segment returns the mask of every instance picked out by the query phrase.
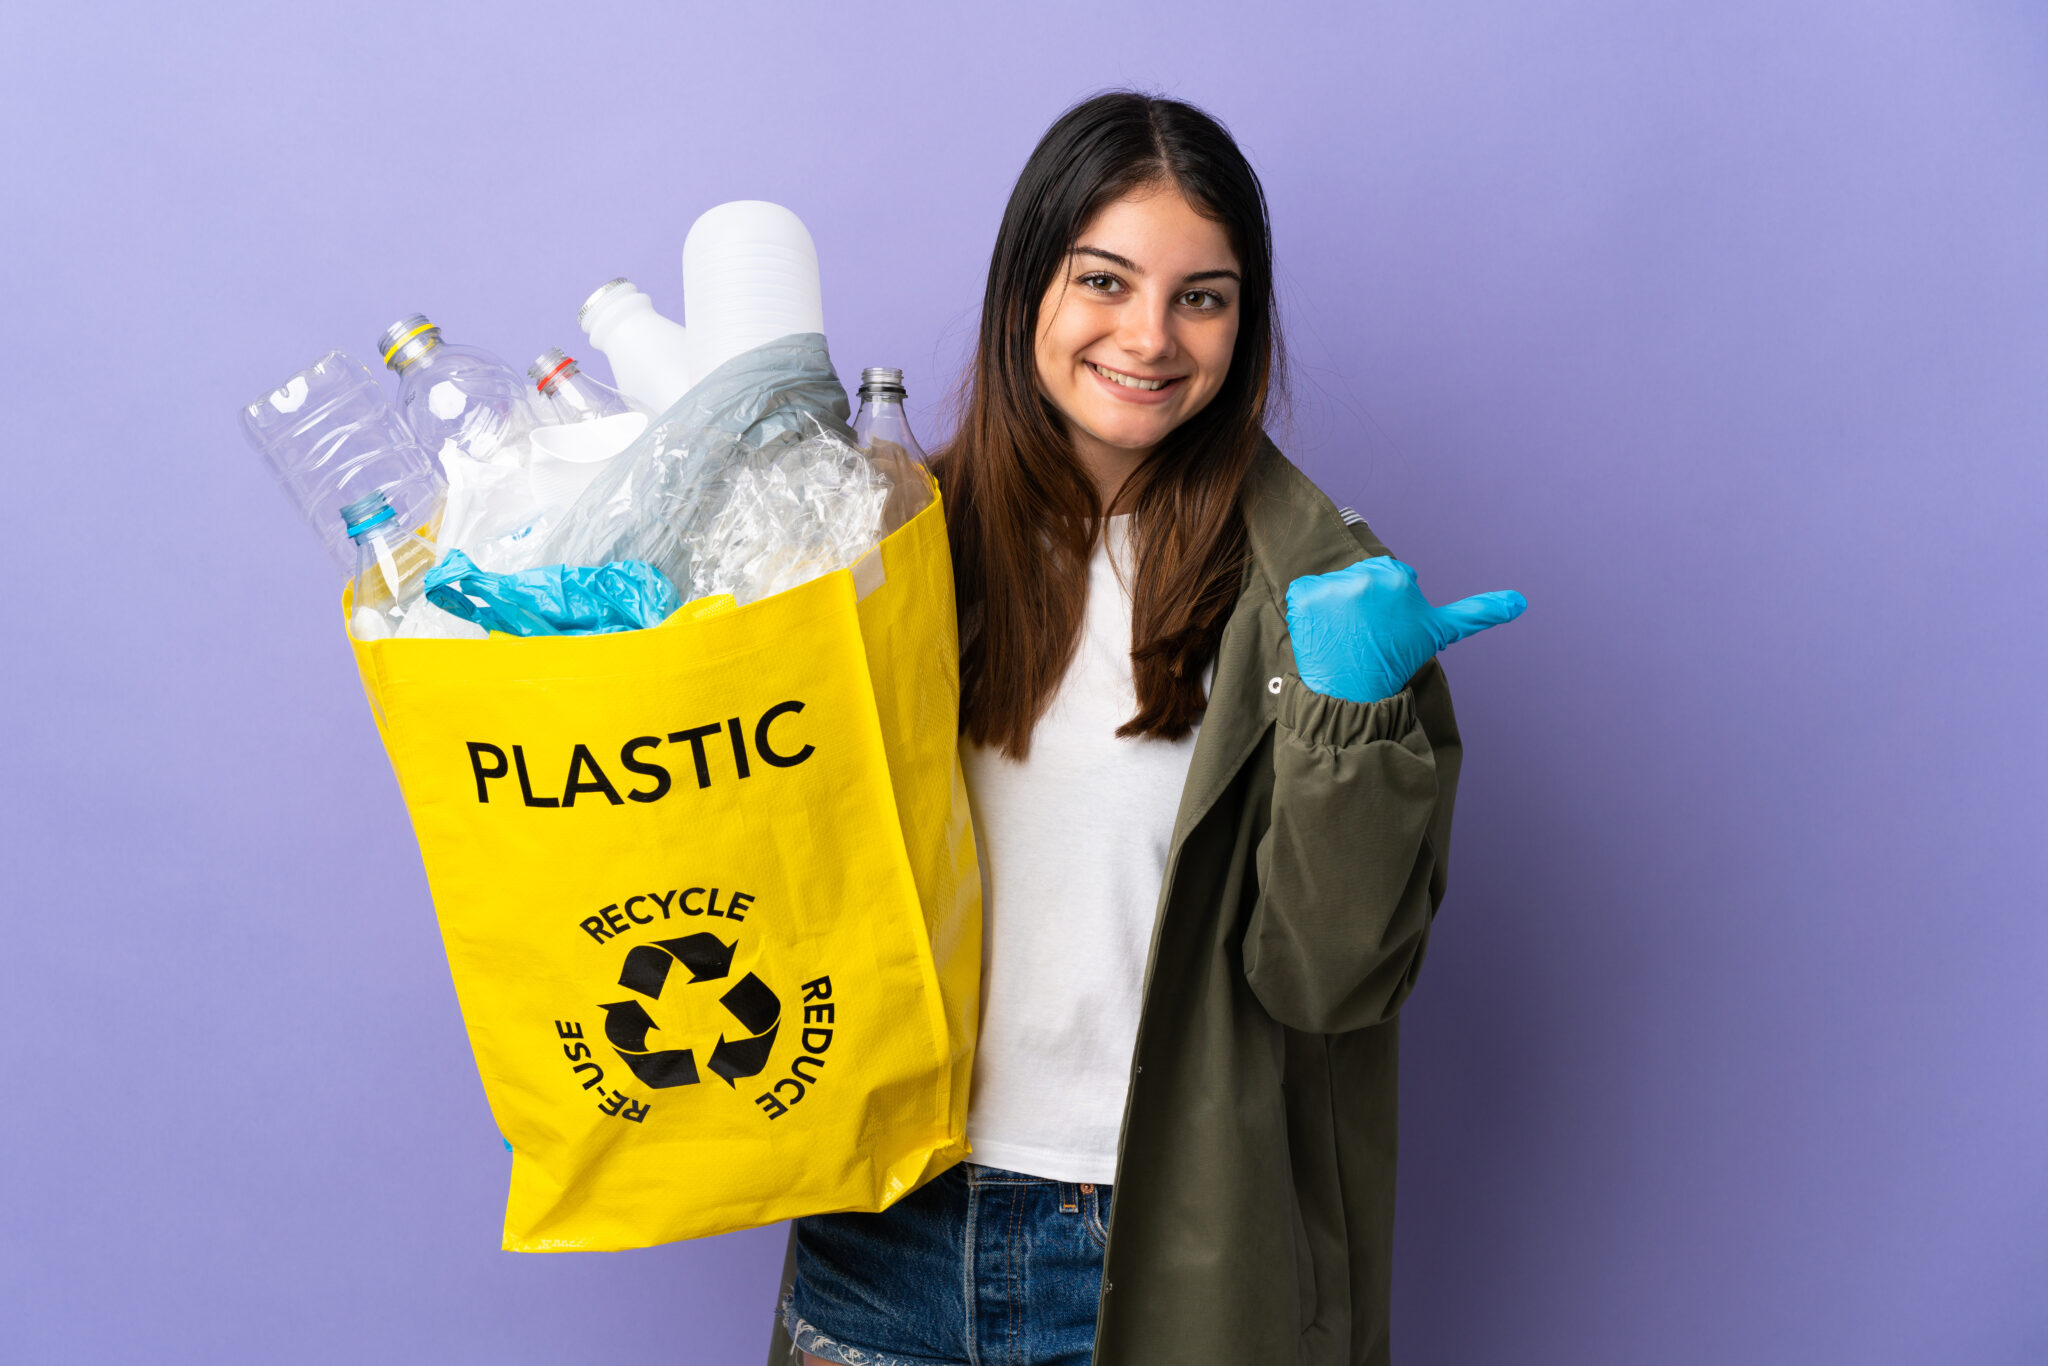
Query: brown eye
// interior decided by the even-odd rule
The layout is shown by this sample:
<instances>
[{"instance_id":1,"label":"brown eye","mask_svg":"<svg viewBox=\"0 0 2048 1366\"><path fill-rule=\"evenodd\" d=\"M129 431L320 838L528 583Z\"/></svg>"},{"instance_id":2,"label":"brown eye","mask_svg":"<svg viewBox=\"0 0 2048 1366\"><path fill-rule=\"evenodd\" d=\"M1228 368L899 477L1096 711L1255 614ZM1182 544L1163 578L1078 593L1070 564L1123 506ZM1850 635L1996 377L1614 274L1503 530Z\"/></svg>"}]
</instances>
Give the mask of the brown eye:
<instances>
[{"instance_id":1,"label":"brown eye","mask_svg":"<svg viewBox=\"0 0 2048 1366\"><path fill-rule=\"evenodd\" d=\"M1190 290L1181 295L1181 302L1186 306L1205 311L1219 309L1225 306L1225 300L1213 291L1205 290Z\"/></svg>"},{"instance_id":2,"label":"brown eye","mask_svg":"<svg viewBox=\"0 0 2048 1366\"><path fill-rule=\"evenodd\" d=\"M1119 283L1114 276L1101 272L1091 272L1080 277L1080 283L1090 288L1107 291L1116 287Z\"/></svg>"}]
</instances>

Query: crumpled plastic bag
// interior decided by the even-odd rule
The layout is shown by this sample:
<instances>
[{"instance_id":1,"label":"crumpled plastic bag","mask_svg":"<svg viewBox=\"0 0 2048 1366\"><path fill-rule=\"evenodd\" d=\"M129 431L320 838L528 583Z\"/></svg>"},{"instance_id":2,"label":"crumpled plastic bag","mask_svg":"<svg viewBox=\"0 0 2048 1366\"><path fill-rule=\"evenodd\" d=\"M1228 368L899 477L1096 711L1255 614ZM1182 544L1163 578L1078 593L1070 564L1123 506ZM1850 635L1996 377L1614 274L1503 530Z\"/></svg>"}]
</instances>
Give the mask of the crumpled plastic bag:
<instances>
[{"instance_id":1,"label":"crumpled plastic bag","mask_svg":"<svg viewBox=\"0 0 2048 1366\"><path fill-rule=\"evenodd\" d=\"M489 633L484 627L449 613L421 596L409 604L393 634L393 638L412 639L486 639Z\"/></svg>"},{"instance_id":2,"label":"crumpled plastic bag","mask_svg":"<svg viewBox=\"0 0 2048 1366\"><path fill-rule=\"evenodd\" d=\"M426 600L445 611L491 630L519 636L599 634L655 627L680 605L674 586L659 570L643 562L623 561L592 568L555 564L503 574L482 570L461 550L449 550L424 581Z\"/></svg>"},{"instance_id":3,"label":"crumpled plastic bag","mask_svg":"<svg viewBox=\"0 0 2048 1366\"><path fill-rule=\"evenodd\" d=\"M469 457L451 442L445 442L439 458L448 478L449 494L436 539L443 547L462 550L478 564L497 572L512 572L542 563L541 549L556 510L545 507L533 494L527 466L530 451L523 440L515 446L501 446L488 461Z\"/></svg>"}]
</instances>

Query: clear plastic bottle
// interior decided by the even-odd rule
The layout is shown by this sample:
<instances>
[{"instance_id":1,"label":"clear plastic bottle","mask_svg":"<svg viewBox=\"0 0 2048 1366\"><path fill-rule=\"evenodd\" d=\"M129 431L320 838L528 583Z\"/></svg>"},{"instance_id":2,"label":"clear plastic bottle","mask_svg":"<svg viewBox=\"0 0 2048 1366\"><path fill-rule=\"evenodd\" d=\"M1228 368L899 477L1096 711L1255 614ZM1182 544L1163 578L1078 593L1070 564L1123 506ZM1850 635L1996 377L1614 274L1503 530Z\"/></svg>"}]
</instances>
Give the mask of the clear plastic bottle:
<instances>
[{"instance_id":1,"label":"clear plastic bottle","mask_svg":"<svg viewBox=\"0 0 2048 1366\"><path fill-rule=\"evenodd\" d=\"M373 492L341 509L339 516L356 551L351 629L358 640L381 639L395 635L414 605L423 602L423 580L441 556L435 544L400 521L382 492Z\"/></svg>"},{"instance_id":2,"label":"clear plastic bottle","mask_svg":"<svg viewBox=\"0 0 2048 1366\"><path fill-rule=\"evenodd\" d=\"M333 351L242 408L239 425L321 541L340 575L353 573L357 554L339 519L340 509L374 491L382 494L407 528L436 526L448 491L442 472L393 407L373 369L341 352Z\"/></svg>"},{"instance_id":3,"label":"clear plastic bottle","mask_svg":"<svg viewBox=\"0 0 2048 1366\"><path fill-rule=\"evenodd\" d=\"M910 428L904 408L906 393L901 369L872 367L863 370L858 392L859 408L852 423L857 445L889 476L893 487L883 513L882 535L896 530L927 505L931 499L926 455Z\"/></svg>"},{"instance_id":4,"label":"clear plastic bottle","mask_svg":"<svg viewBox=\"0 0 2048 1366\"><path fill-rule=\"evenodd\" d=\"M690 388L696 375L693 342L683 325L655 311L650 299L625 278L617 278L599 287L582 304L576 317L579 325L609 361L618 390L657 417L667 412Z\"/></svg>"},{"instance_id":5,"label":"clear plastic bottle","mask_svg":"<svg viewBox=\"0 0 2048 1366\"><path fill-rule=\"evenodd\" d=\"M557 422L568 424L580 423L603 417L625 415L638 410L621 393L583 373L575 359L558 348L551 348L529 365L527 374L533 380L537 396Z\"/></svg>"},{"instance_id":6,"label":"clear plastic bottle","mask_svg":"<svg viewBox=\"0 0 2048 1366\"><path fill-rule=\"evenodd\" d=\"M527 401L527 384L509 365L480 348L446 343L439 328L422 315L411 315L388 327L378 342L383 362L400 376L399 411L423 447L438 456L449 441L463 454L484 462L525 434L538 416Z\"/></svg>"}]
</instances>

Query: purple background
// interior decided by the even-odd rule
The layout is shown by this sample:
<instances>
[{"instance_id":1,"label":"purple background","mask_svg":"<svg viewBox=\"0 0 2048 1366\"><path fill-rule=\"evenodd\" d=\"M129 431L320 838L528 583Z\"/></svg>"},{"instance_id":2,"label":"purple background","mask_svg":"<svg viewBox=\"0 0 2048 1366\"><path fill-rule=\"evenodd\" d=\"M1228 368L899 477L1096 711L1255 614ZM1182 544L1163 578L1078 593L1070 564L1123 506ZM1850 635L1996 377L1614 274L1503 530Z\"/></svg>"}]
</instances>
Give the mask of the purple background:
<instances>
[{"instance_id":1,"label":"purple background","mask_svg":"<svg viewBox=\"0 0 2048 1366\"><path fill-rule=\"evenodd\" d=\"M1412 1363L2010 1363L2048 1358L2048 1022L2041 575L2048 398L2048 15L2034 3L1410 3L1287 9L1182 2L1107 6L577 6L14 7L0 61L9 347L4 961L0 970L0 1358L20 1362L751 1362L764 1342L781 1230L627 1254L522 1258L496 1251L506 1163L468 1056L405 818L336 625L331 572L232 425L235 408L333 345L367 358L383 324L415 309L515 361L580 341L572 310L597 282L626 273L674 311L682 234L714 202L760 196L794 206L818 239L839 366L904 365L925 436L939 436L1005 192L1041 128L1073 98L1139 81L1208 105L1236 129L1271 193L1298 400L1281 442L1339 501L1357 504L1440 598L1513 585L1532 612L1450 657L1469 752L1452 888L1408 1023L1396 1340Z\"/></svg>"}]
</instances>

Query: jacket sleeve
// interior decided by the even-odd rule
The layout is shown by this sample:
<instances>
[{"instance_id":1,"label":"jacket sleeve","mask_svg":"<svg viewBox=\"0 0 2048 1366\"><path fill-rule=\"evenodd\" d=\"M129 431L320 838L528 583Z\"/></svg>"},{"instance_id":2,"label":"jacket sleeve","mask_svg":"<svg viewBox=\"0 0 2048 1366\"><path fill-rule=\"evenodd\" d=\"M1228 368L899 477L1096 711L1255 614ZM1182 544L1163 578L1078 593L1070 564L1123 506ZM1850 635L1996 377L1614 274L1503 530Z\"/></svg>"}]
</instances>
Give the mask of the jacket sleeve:
<instances>
[{"instance_id":1,"label":"jacket sleeve","mask_svg":"<svg viewBox=\"0 0 2048 1366\"><path fill-rule=\"evenodd\" d=\"M1389 1020L1411 990L1423 956L1432 917L1444 894L1452 808L1462 750L1441 665L1431 659L1396 696L1367 705L1314 693L1291 673L1283 677L1273 746L1274 780L1269 826L1257 850L1258 893L1243 941L1244 970L1253 991L1275 1020L1302 1031L1337 1034Z\"/></svg>"}]
</instances>

